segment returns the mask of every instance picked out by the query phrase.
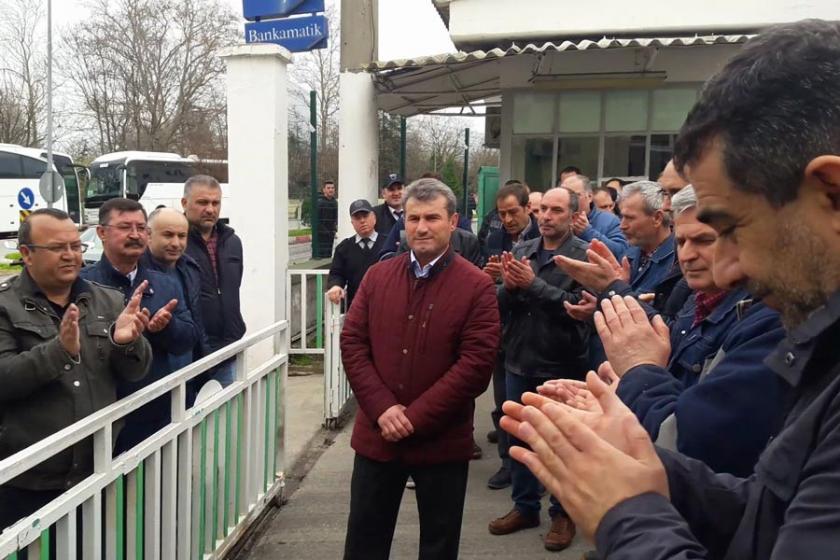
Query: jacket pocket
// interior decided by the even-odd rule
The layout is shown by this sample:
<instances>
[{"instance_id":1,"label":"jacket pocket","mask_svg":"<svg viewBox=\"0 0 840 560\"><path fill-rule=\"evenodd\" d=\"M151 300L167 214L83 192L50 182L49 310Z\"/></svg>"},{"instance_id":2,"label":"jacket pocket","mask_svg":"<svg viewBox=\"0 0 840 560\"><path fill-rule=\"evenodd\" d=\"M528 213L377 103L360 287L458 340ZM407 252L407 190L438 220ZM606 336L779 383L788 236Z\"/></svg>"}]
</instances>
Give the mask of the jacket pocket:
<instances>
[{"instance_id":1,"label":"jacket pocket","mask_svg":"<svg viewBox=\"0 0 840 560\"><path fill-rule=\"evenodd\" d=\"M84 329L90 340L95 346L98 359L103 361L107 359L108 355L107 349L110 347L110 323L105 321L94 321L84 325Z\"/></svg>"},{"instance_id":2,"label":"jacket pocket","mask_svg":"<svg viewBox=\"0 0 840 560\"><path fill-rule=\"evenodd\" d=\"M39 324L21 321L22 322L12 323L16 330L24 331L28 335L44 340L49 340L58 335L58 328L53 323L45 324Z\"/></svg>"}]
</instances>

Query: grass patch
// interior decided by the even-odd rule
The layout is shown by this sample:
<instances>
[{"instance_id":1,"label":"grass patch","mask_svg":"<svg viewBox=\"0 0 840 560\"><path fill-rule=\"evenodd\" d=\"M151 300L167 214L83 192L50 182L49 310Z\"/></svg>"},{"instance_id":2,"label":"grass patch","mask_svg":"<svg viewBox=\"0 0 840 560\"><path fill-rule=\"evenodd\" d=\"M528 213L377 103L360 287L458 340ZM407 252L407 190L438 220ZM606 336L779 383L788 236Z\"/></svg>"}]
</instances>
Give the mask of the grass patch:
<instances>
[{"instance_id":1,"label":"grass patch","mask_svg":"<svg viewBox=\"0 0 840 560\"><path fill-rule=\"evenodd\" d=\"M316 362L315 358L311 355L303 354L296 354L290 356L290 365L301 366L310 366L315 364Z\"/></svg>"},{"instance_id":2,"label":"grass patch","mask_svg":"<svg viewBox=\"0 0 840 560\"><path fill-rule=\"evenodd\" d=\"M300 228L302 229L297 229L289 230L289 234L288 232L289 237L305 236L310 235L311 235L311 229L307 228Z\"/></svg>"},{"instance_id":3,"label":"grass patch","mask_svg":"<svg viewBox=\"0 0 840 560\"><path fill-rule=\"evenodd\" d=\"M10 264L0 263L0 272L13 273L20 273L22 270L22 265L14 264Z\"/></svg>"}]
</instances>

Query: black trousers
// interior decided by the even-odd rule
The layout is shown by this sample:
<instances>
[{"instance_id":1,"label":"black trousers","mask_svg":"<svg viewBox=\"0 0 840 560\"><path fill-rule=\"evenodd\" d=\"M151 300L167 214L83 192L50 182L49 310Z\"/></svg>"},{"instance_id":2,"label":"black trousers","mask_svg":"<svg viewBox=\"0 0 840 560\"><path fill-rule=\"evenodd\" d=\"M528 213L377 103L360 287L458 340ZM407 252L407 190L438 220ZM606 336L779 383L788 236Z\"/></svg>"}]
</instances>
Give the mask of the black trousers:
<instances>
[{"instance_id":1,"label":"black trousers","mask_svg":"<svg viewBox=\"0 0 840 560\"><path fill-rule=\"evenodd\" d=\"M47 490L43 491L22 489L5 486L0 486L0 532L14 524L21 519L33 513L62 494L62 490ZM56 557L55 544L55 526L51 526L49 530L51 543L49 556L51 560ZM28 551L25 549L18 552L17 560L28 560ZM80 523L77 527L78 534L82 533ZM77 552L81 550L81 543L78 543L79 548Z\"/></svg>"},{"instance_id":2,"label":"black trousers","mask_svg":"<svg viewBox=\"0 0 840 560\"><path fill-rule=\"evenodd\" d=\"M21 519L33 513L60 495L64 492L60 490L46 490L42 491L21 489L7 486L0 486L0 533L6 528L14 524Z\"/></svg>"},{"instance_id":3,"label":"black trousers","mask_svg":"<svg viewBox=\"0 0 840 560\"><path fill-rule=\"evenodd\" d=\"M399 509L407 480L410 475L415 483L420 525L419 560L457 560L469 467L468 461L422 466L410 466L397 462L378 462L356 454L351 484L351 500L344 556L344 560L388 560Z\"/></svg>"},{"instance_id":4,"label":"black trousers","mask_svg":"<svg viewBox=\"0 0 840 560\"><path fill-rule=\"evenodd\" d=\"M497 358L492 377L495 409L491 413L492 422L497 432L497 450L503 467L510 469L510 458L509 454L510 442L508 434L500 428L499 421L503 415L502 406L506 399L506 374L504 366L504 353L500 352Z\"/></svg>"}]
</instances>

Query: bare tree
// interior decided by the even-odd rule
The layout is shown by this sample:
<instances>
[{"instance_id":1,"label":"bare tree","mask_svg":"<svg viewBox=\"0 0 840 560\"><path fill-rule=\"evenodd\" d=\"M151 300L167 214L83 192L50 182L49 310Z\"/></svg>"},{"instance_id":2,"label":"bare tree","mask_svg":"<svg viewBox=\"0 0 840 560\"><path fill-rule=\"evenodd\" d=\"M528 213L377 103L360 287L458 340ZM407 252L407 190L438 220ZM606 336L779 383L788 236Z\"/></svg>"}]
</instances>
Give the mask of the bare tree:
<instances>
[{"instance_id":1,"label":"bare tree","mask_svg":"<svg viewBox=\"0 0 840 560\"><path fill-rule=\"evenodd\" d=\"M89 6L91 18L67 37L69 57L67 66L76 66L70 77L78 89L85 111L94 124L101 152L127 149L175 151L213 157L224 147L226 128L224 121L223 65L217 56L218 49L236 42L237 30L235 17L227 5L218 0L91 0Z\"/></svg>"},{"instance_id":2,"label":"bare tree","mask_svg":"<svg viewBox=\"0 0 840 560\"><path fill-rule=\"evenodd\" d=\"M38 27L44 16L42 3L38 0L11 0L0 7L0 83L0 141L30 146L40 146L44 139L44 128L40 125L45 118L46 92L46 50L41 43Z\"/></svg>"},{"instance_id":3,"label":"bare tree","mask_svg":"<svg viewBox=\"0 0 840 560\"><path fill-rule=\"evenodd\" d=\"M318 125L318 146L319 162L318 169L321 179L336 179L338 167L338 125L337 118L339 107L340 44L339 29L339 20L334 6L328 6L326 12L331 35L326 48L314 50L307 53L296 54L290 77L301 87L292 89L300 104L308 107L310 91L316 91L316 114Z\"/></svg>"}]
</instances>

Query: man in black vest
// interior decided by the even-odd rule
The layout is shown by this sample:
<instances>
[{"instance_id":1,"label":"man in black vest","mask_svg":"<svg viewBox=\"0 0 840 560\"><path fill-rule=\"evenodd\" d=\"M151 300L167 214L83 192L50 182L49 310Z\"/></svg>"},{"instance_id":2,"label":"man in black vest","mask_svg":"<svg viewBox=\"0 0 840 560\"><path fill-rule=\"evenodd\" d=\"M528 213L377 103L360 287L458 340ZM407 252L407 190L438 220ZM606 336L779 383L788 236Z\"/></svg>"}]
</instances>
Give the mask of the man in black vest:
<instances>
[{"instance_id":1,"label":"man in black vest","mask_svg":"<svg viewBox=\"0 0 840 560\"><path fill-rule=\"evenodd\" d=\"M378 261L378 256L385 238L376 231L377 218L371 205L367 200L360 199L353 202L350 207L351 222L356 234L345 239L336 247L328 278L328 288L327 295L333 303L337 304L346 296L348 309L352 301L353 297L368 268Z\"/></svg>"},{"instance_id":2,"label":"man in black vest","mask_svg":"<svg viewBox=\"0 0 840 560\"><path fill-rule=\"evenodd\" d=\"M215 351L241 338L245 334L246 327L241 314L239 293L244 269L242 243L232 228L219 221L222 193L220 184L215 178L205 175L196 175L187 180L184 187L184 195L181 202L190 227L186 253L197 262L201 270L201 291L200 300L201 314L211 351ZM219 365L212 377L225 386L232 382L234 375L232 359Z\"/></svg>"}]
</instances>

